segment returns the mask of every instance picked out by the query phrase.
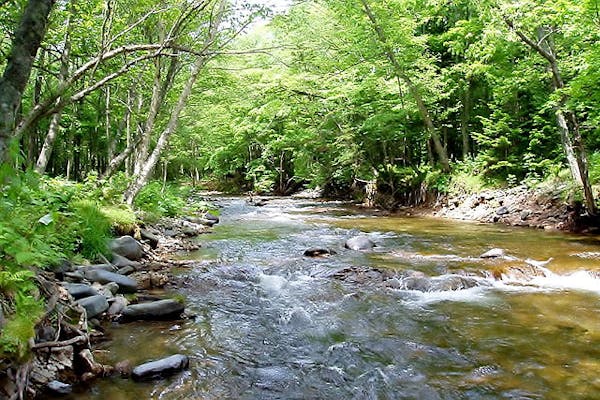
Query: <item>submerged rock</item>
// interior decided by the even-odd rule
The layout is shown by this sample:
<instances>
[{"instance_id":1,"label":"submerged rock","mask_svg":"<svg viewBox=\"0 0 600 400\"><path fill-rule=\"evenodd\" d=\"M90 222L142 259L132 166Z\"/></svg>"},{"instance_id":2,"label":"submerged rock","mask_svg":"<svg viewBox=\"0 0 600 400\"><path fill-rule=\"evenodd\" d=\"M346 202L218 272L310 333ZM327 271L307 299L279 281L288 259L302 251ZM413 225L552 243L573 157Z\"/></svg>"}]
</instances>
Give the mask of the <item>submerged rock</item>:
<instances>
[{"instance_id":1,"label":"submerged rock","mask_svg":"<svg viewBox=\"0 0 600 400\"><path fill-rule=\"evenodd\" d=\"M122 236L122 237L112 240L109 245L110 249L115 253L124 257L130 260L138 260L142 257L143 253L143 249L141 244L137 240L130 236Z\"/></svg>"},{"instance_id":2,"label":"submerged rock","mask_svg":"<svg viewBox=\"0 0 600 400\"><path fill-rule=\"evenodd\" d=\"M88 319L92 318L106 311L109 307L107 299L104 295L97 295L88 297L78 300L77 303L83 307L86 311Z\"/></svg>"},{"instance_id":3,"label":"submerged rock","mask_svg":"<svg viewBox=\"0 0 600 400\"><path fill-rule=\"evenodd\" d=\"M127 306L122 312L122 318L125 320L159 320L178 319L183 312L185 308L183 304L173 299L167 299L145 303L141 303Z\"/></svg>"},{"instance_id":4,"label":"submerged rock","mask_svg":"<svg viewBox=\"0 0 600 400\"><path fill-rule=\"evenodd\" d=\"M189 366L189 359L186 355L176 354L169 357L139 365L134 368L131 375L134 380L140 380L153 379L167 376L185 369Z\"/></svg>"},{"instance_id":5,"label":"submerged rock","mask_svg":"<svg viewBox=\"0 0 600 400\"><path fill-rule=\"evenodd\" d=\"M316 257L332 255L336 254L336 252L330 249L324 248L313 247L304 251L303 255L307 257Z\"/></svg>"},{"instance_id":6,"label":"submerged rock","mask_svg":"<svg viewBox=\"0 0 600 400\"><path fill-rule=\"evenodd\" d=\"M365 250L371 250L376 245L366 236L356 236L351 238L346 241L344 246L349 249L358 251Z\"/></svg>"},{"instance_id":7,"label":"submerged rock","mask_svg":"<svg viewBox=\"0 0 600 400\"><path fill-rule=\"evenodd\" d=\"M85 278L91 281L100 283L105 284L112 282L116 283L119 287L118 292L125 293L131 292L135 292L138 288L137 282L129 277L120 274L102 270L85 270L84 273Z\"/></svg>"}]
</instances>

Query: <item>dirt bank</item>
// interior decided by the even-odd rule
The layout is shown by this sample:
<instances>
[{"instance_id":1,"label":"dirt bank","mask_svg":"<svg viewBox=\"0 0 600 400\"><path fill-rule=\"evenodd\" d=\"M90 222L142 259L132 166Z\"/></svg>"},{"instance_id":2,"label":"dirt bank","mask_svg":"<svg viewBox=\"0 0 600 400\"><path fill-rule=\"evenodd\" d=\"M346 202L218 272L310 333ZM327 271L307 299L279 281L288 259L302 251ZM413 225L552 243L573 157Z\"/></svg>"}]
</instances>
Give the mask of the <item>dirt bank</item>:
<instances>
[{"instance_id":1,"label":"dirt bank","mask_svg":"<svg viewBox=\"0 0 600 400\"><path fill-rule=\"evenodd\" d=\"M551 230L559 230L577 232L590 232L598 230L598 219L582 213L583 209L579 204L575 203L570 204L562 198L560 188L548 189L533 189L523 185L507 189L496 189L483 191L476 194L465 194L443 197L430 207L419 208L413 211L419 214L451 219L475 221L490 223L500 223L513 226L520 226Z\"/></svg>"}]
</instances>

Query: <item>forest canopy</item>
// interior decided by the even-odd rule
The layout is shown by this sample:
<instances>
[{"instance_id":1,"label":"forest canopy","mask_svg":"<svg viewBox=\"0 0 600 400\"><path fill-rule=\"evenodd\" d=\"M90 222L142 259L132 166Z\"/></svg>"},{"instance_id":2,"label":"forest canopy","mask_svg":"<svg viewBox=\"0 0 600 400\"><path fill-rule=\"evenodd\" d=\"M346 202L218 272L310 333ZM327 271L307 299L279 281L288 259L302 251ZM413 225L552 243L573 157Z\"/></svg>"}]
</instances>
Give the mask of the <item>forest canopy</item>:
<instances>
[{"instance_id":1,"label":"forest canopy","mask_svg":"<svg viewBox=\"0 0 600 400\"><path fill-rule=\"evenodd\" d=\"M373 180L389 205L407 202L417 190L444 191L461 176L489 185L509 185L553 179L565 180L591 213L595 213L594 186L598 179L600 74L599 68L600 1L489 0L425 1L314 0L292 2L272 13L265 4L219 0L158 2L14 0L0 3L2 25L0 99L3 115L0 130L0 154L4 164L80 181L92 174L106 179L118 172L129 179L124 198L129 204L152 178L189 181L220 189L287 194L304 187L321 187L331 196L347 196Z\"/></svg>"}]
</instances>

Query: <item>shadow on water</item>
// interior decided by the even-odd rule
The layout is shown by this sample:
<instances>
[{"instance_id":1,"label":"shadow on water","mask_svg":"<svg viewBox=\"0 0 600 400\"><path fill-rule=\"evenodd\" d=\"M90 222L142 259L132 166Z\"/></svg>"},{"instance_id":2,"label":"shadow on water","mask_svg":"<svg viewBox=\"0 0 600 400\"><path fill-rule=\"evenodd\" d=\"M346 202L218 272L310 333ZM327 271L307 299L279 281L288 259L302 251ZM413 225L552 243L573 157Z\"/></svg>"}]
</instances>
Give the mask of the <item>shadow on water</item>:
<instances>
[{"instance_id":1,"label":"shadow on water","mask_svg":"<svg viewBox=\"0 0 600 400\"><path fill-rule=\"evenodd\" d=\"M202 250L187 256L211 260L210 266L185 271L177 278L193 320L173 323L126 325L115 328L108 358L113 362L125 358L138 362L180 351L191 356L190 370L168 380L139 384L118 378L100 381L78 399L544 399L600 399L600 280L596 274L600 269L599 247L590 238L528 230L418 218L370 217L344 212L344 205L275 199L263 207L248 206L242 199L222 199L221 223L212 234L199 237ZM474 285L454 290L431 291L388 285L414 273L418 279L443 278L449 273L473 274ZM542 260L553 257L546 275L525 280L494 281L486 272L501 265L522 265L525 258ZM378 245L371 253L343 249L345 239L363 233ZM493 247L502 247L513 257L507 261L484 261L477 256ZM315 246L330 248L338 253L326 258L303 258L304 249ZM361 271L362 275L340 278L346 271Z\"/></svg>"}]
</instances>

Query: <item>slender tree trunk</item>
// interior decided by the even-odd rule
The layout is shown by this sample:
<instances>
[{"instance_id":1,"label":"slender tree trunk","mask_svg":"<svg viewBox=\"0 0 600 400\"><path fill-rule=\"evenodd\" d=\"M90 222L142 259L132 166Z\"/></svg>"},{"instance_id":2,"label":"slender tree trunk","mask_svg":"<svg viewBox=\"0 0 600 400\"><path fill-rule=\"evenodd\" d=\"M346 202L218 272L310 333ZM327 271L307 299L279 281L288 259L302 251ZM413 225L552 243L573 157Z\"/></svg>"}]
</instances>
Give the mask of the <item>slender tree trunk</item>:
<instances>
[{"instance_id":1,"label":"slender tree trunk","mask_svg":"<svg viewBox=\"0 0 600 400\"><path fill-rule=\"evenodd\" d=\"M423 120L427 130L433 142L433 146L444 171L450 171L449 159L447 153L447 151L443 145L430 113L425 103L418 86L404 71L391 48L386 35L369 5L368 0L361 0L365 13L371 22L379 40L382 44L386 56L393 67L397 75L407 86L410 93L417 105L420 114Z\"/></svg>"},{"instance_id":2,"label":"slender tree trunk","mask_svg":"<svg viewBox=\"0 0 600 400\"><path fill-rule=\"evenodd\" d=\"M582 187L587 210L590 215L597 215L597 208L589 179L587 154L579 128L577 116L573 111L565 110L568 97L563 94L555 108L557 125L561 136L561 140L573 179ZM552 39L552 29L547 27L539 27L537 31L537 40L532 39L516 27L513 21L506 16L504 20L508 27L516 33L522 41L541 56L547 60L549 69L552 75L552 91L562 90L565 85L561 74Z\"/></svg>"},{"instance_id":3,"label":"slender tree trunk","mask_svg":"<svg viewBox=\"0 0 600 400\"><path fill-rule=\"evenodd\" d=\"M194 84L202 68L207 61L205 57L198 57L191 70L189 79L186 83L172 112L168 123L166 127L162 132L155 147L132 183L125 192L124 199L127 204L131 205L139 192L148 182L153 171L160 157L162 150L167 146L170 136L177 129L180 114L183 109L192 90Z\"/></svg>"},{"instance_id":4,"label":"slender tree trunk","mask_svg":"<svg viewBox=\"0 0 600 400\"><path fill-rule=\"evenodd\" d=\"M134 170L134 174L139 173L148 157L150 141L153 129L158 115L164 103L166 96L174 81L179 61L176 57L171 58L167 74L161 82L160 60L156 60L156 74L154 80L153 90L149 113L141 134L142 136L136 154L136 160Z\"/></svg>"},{"instance_id":5,"label":"slender tree trunk","mask_svg":"<svg viewBox=\"0 0 600 400\"><path fill-rule=\"evenodd\" d=\"M124 194L124 200L127 204L131 205L139 192L148 182L163 150L167 145L170 137L177 128L180 115L192 91L193 86L205 64L208 62L209 58L208 54L198 54L191 69L190 76L186 82L172 111L167 125L158 138L157 144L139 172ZM215 42L217 35L225 10L226 2L222 0L215 4L214 12L211 16L211 22L207 29L207 35L204 42L202 53L208 50Z\"/></svg>"},{"instance_id":6,"label":"slender tree trunk","mask_svg":"<svg viewBox=\"0 0 600 400\"><path fill-rule=\"evenodd\" d=\"M43 38L47 27L49 14L56 0L29 0L13 37L12 46L3 75L0 79L0 163L8 162L10 157L9 152L10 141L16 136L14 131L17 121L18 110L20 105L22 96L24 92L30 76L36 54Z\"/></svg>"},{"instance_id":7,"label":"slender tree trunk","mask_svg":"<svg viewBox=\"0 0 600 400\"><path fill-rule=\"evenodd\" d=\"M468 79L464 92L463 97L463 106L461 112L461 119L460 123L462 140L462 152L463 160L467 160L470 154L470 145L469 124L471 104L471 80Z\"/></svg>"},{"instance_id":8,"label":"slender tree trunk","mask_svg":"<svg viewBox=\"0 0 600 400\"><path fill-rule=\"evenodd\" d=\"M57 110L52 116L48 131L36 162L35 169L38 173L43 174L46 170L49 161L54 147L55 142L60 130L60 122L62 114L62 110ZM66 24L67 26L63 46L63 50L61 54L61 63L59 75L59 86L63 85L68 76L69 68L70 51L71 47L69 35L70 35L70 15ZM62 99L59 97L56 101L59 103Z\"/></svg>"}]
</instances>

